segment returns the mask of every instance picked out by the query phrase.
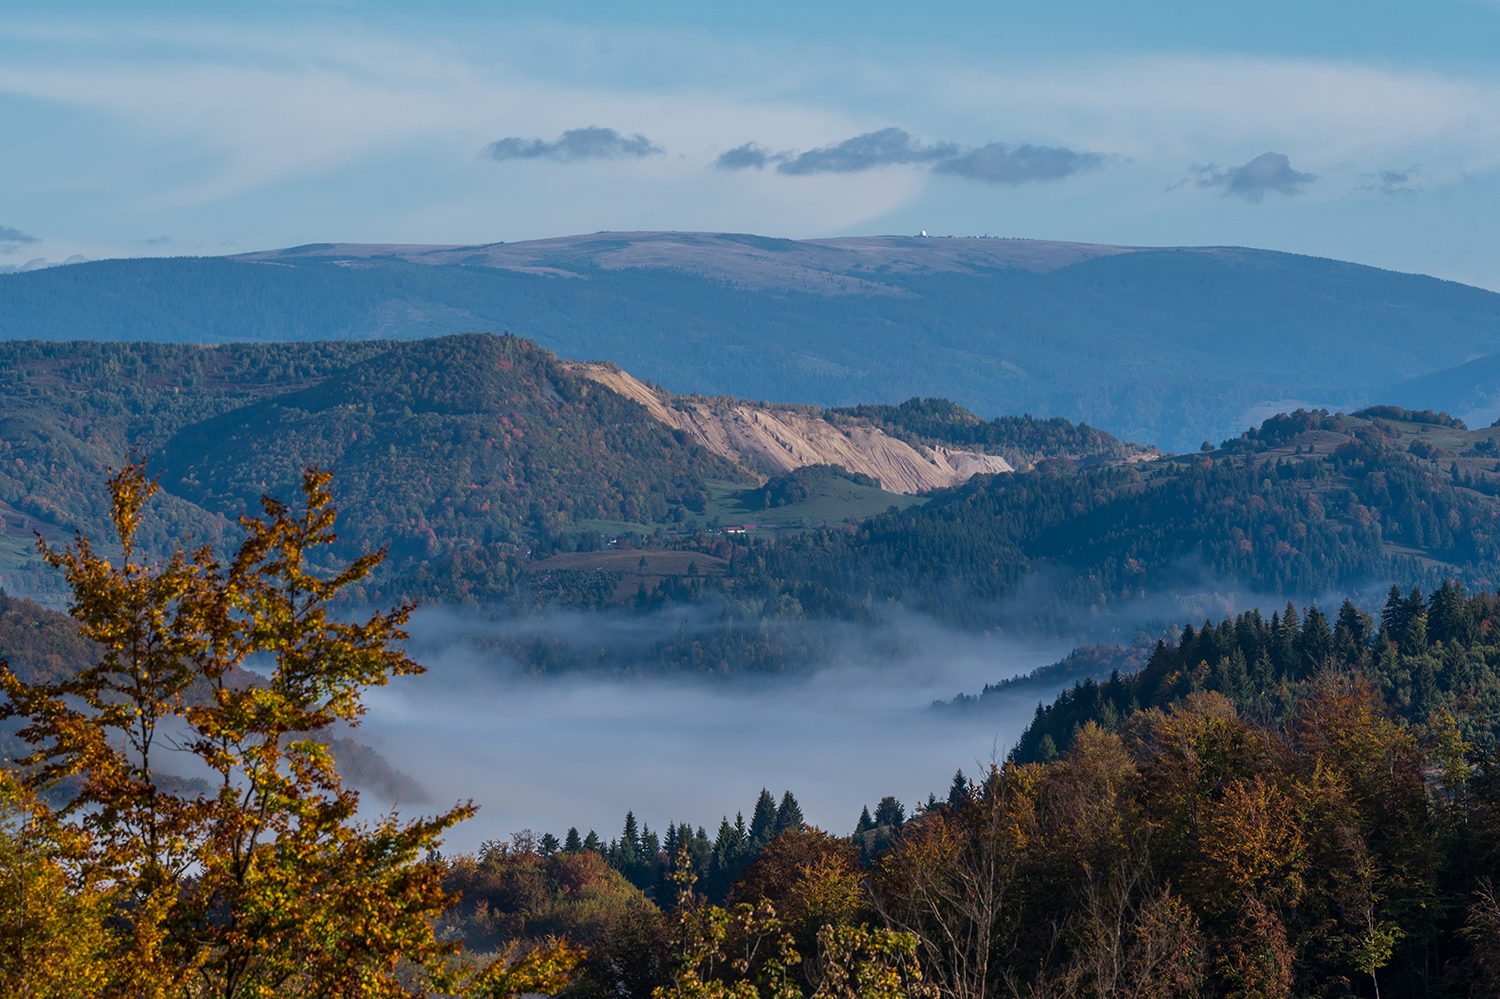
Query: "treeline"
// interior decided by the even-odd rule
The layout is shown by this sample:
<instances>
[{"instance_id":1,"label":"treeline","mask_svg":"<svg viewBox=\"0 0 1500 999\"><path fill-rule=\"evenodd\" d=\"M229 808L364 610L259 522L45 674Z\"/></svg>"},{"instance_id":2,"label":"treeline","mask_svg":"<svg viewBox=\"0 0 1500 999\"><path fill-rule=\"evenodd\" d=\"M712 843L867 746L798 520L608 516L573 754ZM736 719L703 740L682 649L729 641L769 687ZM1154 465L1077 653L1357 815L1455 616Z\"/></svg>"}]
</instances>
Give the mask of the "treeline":
<instances>
[{"instance_id":1,"label":"treeline","mask_svg":"<svg viewBox=\"0 0 1500 999\"><path fill-rule=\"evenodd\" d=\"M1197 458L1144 468L1110 466L977 477L964 486L936 493L924 507L872 517L853 532L825 531L736 550L725 586L769 602L785 597L810 614L855 616L861 606L897 601L950 621L986 627L997 620L996 601L1016 594L1033 572L1046 567L1056 582L1020 625L1077 634L1080 613L1090 621L1145 597L1192 585L1193 565L1267 593L1318 592L1374 576L1426 583L1429 579L1415 557L1388 554L1382 543L1393 540L1465 569L1473 579L1497 573L1496 511L1492 502L1426 470L1394 448L1352 439L1332 454L1294 458Z\"/></svg>"},{"instance_id":2,"label":"treeline","mask_svg":"<svg viewBox=\"0 0 1500 999\"><path fill-rule=\"evenodd\" d=\"M671 986L685 966L766 997L776 993L762 975L780 951L747 949L747 964L700 966L680 933L690 922L718 912L730 951L759 939L749 913L760 910L808 966L786 969L792 981L810 993L843 939L878 931L908 933L912 965L897 996L1019 994L1069 996L1487 996L1500 979L1500 779L1492 744L1468 736L1472 703L1413 726L1387 705L1379 684L1355 668L1327 666L1300 679L1275 719L1212 688L1193 689L1165 704L1079 725L1065 751L1046 762L1010 760L972 782L957 774L945 800L932 797L910 817L889 797L847 837L781 821L770 795L763 793L750 831L724 823L718 839L675 825L658 845L636 830L632 814L617 842L520 834L508 845L445 861L449 885L464 887L464 900L444 917L450 925L499 947L568 928L590 945L568 997L644 997ZM585 865L617 886L612 909L584 906L575 871ZM638 886L649 880L638 851L657 845L657 873L646 894L625 891L627 864L636 864ZM758 842L726 888L723 842ZM1405 596L1406 642L1434 610L1429 600L1418 614ZM517 907L527 877L538 877L534 902ZM1292 635L1288 654L1296 670L1307 652ZM1185 644L1218 640L1212 630L1184 634ZM559 906L574 906L578 923L558 922ZM1459 630L1473 602L1456 599ZM669 892L686 881L708 897ZM754 827L781 831L761 840Z\"/></svg>"},{"instance_id":3,"label":"treeline","mask_svg":"<svg viewBox=\"0 0 1500 999\"><path fill-rule=\"evenodd\" d=\"M1087 679L1060 695L1052 705L1039 705L1035 718L1010 754L1017 762L1056 760L1086 724L1095 723L1111 731L1137 710L1169 705L1194 692L1219 692L1254 716L1276 721L1293 711L1303 687L1330 662L1352 667L1378 685L1387 706L1415 726L1430 726L1436 716L1458 717L1462 737L1483 746L1494 746L1500 733L1500 635L1497 593L1466 594L1461 584L1445 582L1425 599L1418 587L1404 595L1394 586L1377 621L1346 599L1333 622L1315 605L1298 612L1291 603L1267 620L1257 609L1197 630L1186 624L1177 643L1160 642L1139 671L1115 671L1105 683Z\"/></svg>"},{"instance_id":4,"label":"treeline","mask_svg":"<svg viewBox=\"0 0 1500 999\"><path fill-rule=\"evenodd\" d=\"M1047 458L1064 457L1120 458L1141 449L1121 442L1111 434L1083 423L1075 424L1063 418L1040 419L1030 415L998 417L987 422L948 399L914 397L898 405L861 405L828 409L829 416L853 418L873 424L890 435L919 448L931 441L957 448L979 450L1006 457L1019 467Z\"/></svg>"},{"instance_id":5,"label":"treeline","mask_svg":"<svg viewBox=\"0 0 1500 999\"><path fill-rule=\"evenodd\" d=\"M963 486L937 492L921 507L878 515L861 523L784 538L725 538L703 533L642 541L727 557L723 576L669 578L627 603L624 612L645 614L685 604L709 604L715 612L628 665L618 658L609 668L729 672L797 669L819 659L819 637L786 625L808 621L876 622L896 603L957 626L1132 641L1137 608L1150 599L1214 588L1225 578L1266 594L1318 593L1383 578L1433 588L1448 574L1482 586L1500 576L1500 532L1494 500L1417 460L1376 424L1364 423L1332 450L1284 457L1218 453L1143 465L1076 468L1054 464L1030 472L976 477ZM441 561L402 592L424 596L484 594L538 607L540 584L496 550ZM559 601L585 608L603 607L616 579L558 574L546 583ZM564 635L532 669L600 668L599 649L574 647ZM580 550L598 538L577 534ZM1415 553L1441 566L1426 569Z\"/></svg>"}]
</instances>

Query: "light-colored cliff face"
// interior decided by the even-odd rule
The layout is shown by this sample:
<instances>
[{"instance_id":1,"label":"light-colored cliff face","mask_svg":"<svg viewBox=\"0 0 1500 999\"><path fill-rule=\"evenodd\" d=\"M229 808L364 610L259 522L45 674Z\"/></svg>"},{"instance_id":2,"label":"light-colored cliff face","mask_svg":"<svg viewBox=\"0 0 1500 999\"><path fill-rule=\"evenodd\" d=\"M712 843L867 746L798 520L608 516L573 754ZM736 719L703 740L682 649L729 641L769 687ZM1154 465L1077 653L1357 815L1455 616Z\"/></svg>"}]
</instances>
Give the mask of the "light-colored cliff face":
<instances>
[{"instance_id":1,"label":"light-colored cliff face","mask_svg":"<svg viewBox=\"0 0 1500 999\"><path fill-rule=\"evenodd\" d=\"M975 474L1014 471L1003 458L976 452L934 448L923 453L873 427L853 426L839 427L799 409L757 405L743 401L705 400L678 396L665 401L652 389L622 370L600 364L573 364L573 371L643 405L658 420L691 435L716 454L754 467L780 472L812 464L838 464L850 471L877 477L888 492L912 494L960 483Z\"/></svg>"}]
</instances>

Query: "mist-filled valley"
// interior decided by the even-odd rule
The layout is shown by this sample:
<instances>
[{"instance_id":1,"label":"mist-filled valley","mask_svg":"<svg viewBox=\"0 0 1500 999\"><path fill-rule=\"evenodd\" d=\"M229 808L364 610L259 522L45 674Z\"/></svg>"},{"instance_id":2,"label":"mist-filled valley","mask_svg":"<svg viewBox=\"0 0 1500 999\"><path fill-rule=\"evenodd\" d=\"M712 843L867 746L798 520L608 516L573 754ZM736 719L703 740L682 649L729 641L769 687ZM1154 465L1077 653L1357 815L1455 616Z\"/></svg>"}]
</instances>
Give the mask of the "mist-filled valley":
<instances>
[{"instance_id":1,"label":"mist-filled valley","mask_svg":"<svg viewBox=\"0 0 1500 999\"><path fill-rule=\"evenodd\" d=\"M627 810L657 829L683 821L715 830L722 816L748 811L762 787L795 792L810 823L840 834L853 830L861 809L893 794L912 810L932 793L945 794L955 768L977 773L1008 752L1041 700L1049 700L1066 681L1038 684L1001 709L955 717L934 709L931 703L1056 662L1071 649L1063 642L1027 642L950 631L930 622L906 619L877 639L852 628L828 628L829 660L815 670L775 677L528 675L509 657L451 636L483 634L483 623L444 611L418 612L412 626L411 653L429 672L371 693L369 715L352 734L416 777L435 801L473 797L483 810L449 837L453 848L472 851L483 839L503 839L523 828L560 835L570 826L614 838ZM594 645L620 638L576 617L557 624L560 632L599 628ZM637 626L653 633L663 622L647 621Z\"/></svg>"},{"instance_id":2,"label":"mist-filled valley","mask_svg":"<svg viewBox=\"0 0 1500 999\"><path fill-rule=\"evenodd\" d=\"M1469 942L1490 911L1470 881L1497 875L1495 746L1500 712L1500 426L1476 427L1440 410L1295 408L1181 455L1058 417L980 416L944 397L828 408L674 392L605 361L575 362L513 335L466 334L425 340L198 345L16 342L0 345L0 745L9 821L45 831L43 855L0 835L38 884L133 859L172 890L125 904L101 881L51 897L133 914L164 905L231 955L249 938L214 914L247 905L357 910L406 936L353 961L309 936L300 946L331 975L382 965L399 980L476 995L664 998L701 973L761 996L770 975L828 997L832 975L886 976L888 999L979 997L995 987L1094 995L1108 976L1140 995L1253 994L1283 996L1362 976L1415 996L1430 964L1457 981L1488 952ZM66 913L47 925L63 936L106 924ZM69 937L119 974L113 943ZM757 954L724 971L714 938ZM267 881L272 868L300 886L294 900ZM1114 945L1126 956L1107 976L1098 961ZM443 964L460 944L479 964Z\"/></svg>"}]
</instances>

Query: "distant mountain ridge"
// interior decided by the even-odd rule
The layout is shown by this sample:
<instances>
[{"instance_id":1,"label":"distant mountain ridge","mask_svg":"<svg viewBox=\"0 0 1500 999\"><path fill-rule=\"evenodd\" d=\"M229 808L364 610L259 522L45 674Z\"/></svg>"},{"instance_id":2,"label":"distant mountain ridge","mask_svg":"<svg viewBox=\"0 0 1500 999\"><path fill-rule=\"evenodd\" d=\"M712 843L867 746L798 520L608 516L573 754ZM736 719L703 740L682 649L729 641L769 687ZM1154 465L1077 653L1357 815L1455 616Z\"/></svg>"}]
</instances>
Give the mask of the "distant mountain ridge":
<instances>
[{"instance_id":1,"label":"distant mountain ridge","mask_svg":"<svg viewBox=\"0 0 1500 999\"><path fill-rule=\"evenodd\" d=\"M1464 285L1325 259L1234 247L1140 248L1008 239L881 237L791 241L739 233L614 233L467 247L316 244L237 257L113 260L0 276L0 335L7 338L137 340L209 343L420 338L466 332L511 330L565 357L609 360L676 393L838 406L945 397L986 418L1006 413L1059 416L1179 452L1234 435L1280 410L1316 405L1347 409L1395 398L1387 389L1500 352L1500 295Z\"/></svg>"}]
</instances>

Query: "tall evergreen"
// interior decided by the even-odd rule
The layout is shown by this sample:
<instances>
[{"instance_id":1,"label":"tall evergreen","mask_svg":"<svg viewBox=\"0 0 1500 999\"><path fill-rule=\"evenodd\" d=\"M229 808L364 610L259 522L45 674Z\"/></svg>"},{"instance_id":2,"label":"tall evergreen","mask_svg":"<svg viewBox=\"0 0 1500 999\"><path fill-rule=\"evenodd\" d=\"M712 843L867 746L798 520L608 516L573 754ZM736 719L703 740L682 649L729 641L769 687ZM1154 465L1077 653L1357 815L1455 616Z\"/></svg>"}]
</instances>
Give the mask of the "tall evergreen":
<instances>
[{"instance_id":1,"label":"tall evergreen","mask_svg":"<svg viewBox=\"0 0 1500 999\"><path fill-rule=\"evenodd\" d=\"M960 807L968 801L969 795L968 782L961 768L956 771L950 786L947 799L949 804L955 807Z\"/></svg>"},{"instance_id":2,"label":"tall evergreen","mask_svg":"<svg viewBox=\"0 0 1500 999\"><path fill-rule=\"evenodd\" d=\"M804 817L799 805L791 792L786 790L776 813L774 835L779 835L784 832L800 830L804 824Z\"/></svg>"},{"instance_id":3,"label":"tall evergreen","mask_svg":"<svg viewBox=\"0 0 1500 999\"><path fill-rule=\"evenodd\" d=\"M1366 613L1358 609L1347 597L1341 606L1334 630L1333 643L1333 653L1345 662L1358 663L1369 650L1373 636L1373 619Z\"/></svg>"},{"instance_id":4,"label":"tall evergreen","mask_svg":"<svg viewBox=\"0 0 1500 999\"><path fill-rule=\"evenodd\" d=\"M577 853L583 851L583 846L577 827L570 827L566 835L565 841L563 849L567 852L572 853Z\"/></svg>"},{"instance_id":5,"label":"tall evergreen","mask_svg":"<svg viewBox=\"0 0 1500 999\"><path fill-rule=\"evenodd\" d=\"M866 804L862 809L855 831L857 833L862 833L871 830L875 828L875 823Z\"/></svg>"},{"instance_id":6,"label":"tall evergreen","mask_svg":"<svg viewBox=\"0 0 1500 999\"><path fill-rule=\"evenodd\" d=\"M752 818L749 837L752 844L758 847L774 835L776 828L777 807L774 799L764 787L757 800Z\"/></svg>"},{"instance_id":7,"label":"tall evergreen","mask_svg":"<svg viewBox=\"0 0 1500 999\"><path fill-rule=\"evenodd\" d=\"M640 857L640 838L636 820L632 811L628 811L625 819L623 832L620 842L620 858L623 865L634 865Z\"/></svg>"},{"instance_id":8,"label":"tall evergreen","mask_svg":"<svg viewBox=\"0 0 1500 999\"><path fill-rule=\"evenodd\" d=\"M905 821L904 806L893 796L887 796L882 798L878 804L874 819L876 827L886 827L899 828Z\"/></svg>"},{"instance_id":9,"label":"tall evergreen","mask_svg":"<svg viewBox=\"0 0 1500 999\"><path fill-rule=\"evenodd\" d=\"M1298 678L1314 675L1322 666L1333 648L1333 636L1326 617L1314 604L1306 609L1306 614L1297 643L1299 667Z\"/></svg>"}]
</instances>

